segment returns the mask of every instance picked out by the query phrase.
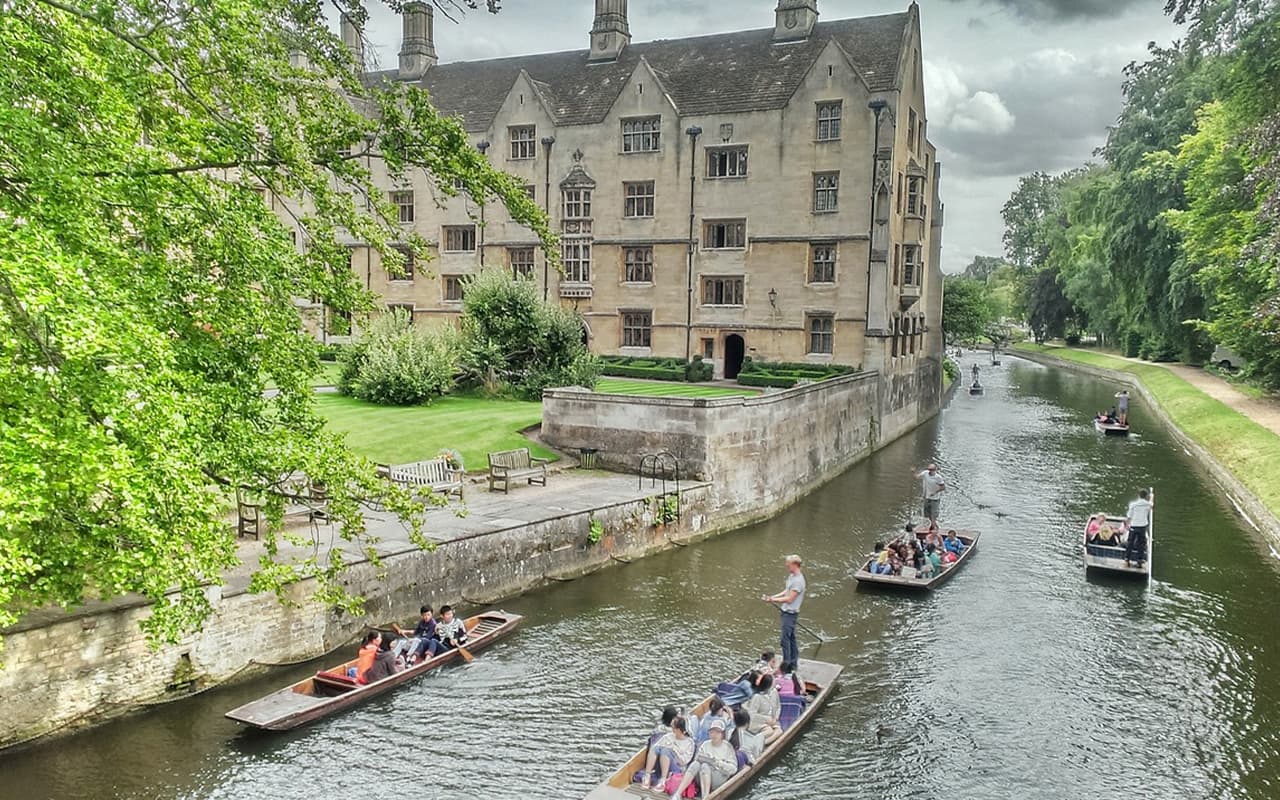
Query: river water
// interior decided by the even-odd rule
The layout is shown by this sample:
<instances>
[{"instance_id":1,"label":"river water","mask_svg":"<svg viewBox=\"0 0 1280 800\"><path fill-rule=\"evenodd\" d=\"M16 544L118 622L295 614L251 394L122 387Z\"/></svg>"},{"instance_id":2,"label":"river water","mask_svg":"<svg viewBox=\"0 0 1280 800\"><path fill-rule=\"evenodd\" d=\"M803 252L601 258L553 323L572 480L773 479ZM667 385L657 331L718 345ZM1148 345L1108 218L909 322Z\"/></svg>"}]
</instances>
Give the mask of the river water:
<instances>
[{"instance_id":1,"label":"river water","mask_svg":"<svg viewBox=\"0 0 1280 800\"><path fill-rule=\"evenodd\" d=\"M528 618L522 630L465 666L448 668L356 709L292 733L262 735L222 719L221 712L307 673L315 663L163 707L77 735L0 757L0 798L273 798L579 798L633 752L663 704L690 704L776 642L776 614L754 597L781 587L783 554L803 553L810 590L801 621L833 640L818 647L801 632L805 655L848 665L838 694L791 750L743 795L748 798L1278 798L1280 788L1280 561L1231 508L1197 464L1135 403L1131 439L1100 439L1089 423L1090 412L1109 405L1114 386L1009 358L1003 367L984 369L985 398L957 394L937 420L887 448L777 518L747 530L516 598L506 605ZM901 526L919 500L911 471L935 458L953 487L943 507L944 524L982 529L981 550L950 583L931 597L915 598L856 590L852 574L874 540ZM1121 511L1138 487L1157 487L1153 584L1085 578L1077 537L1087 512Z\"/></svg>"}]
</instances>

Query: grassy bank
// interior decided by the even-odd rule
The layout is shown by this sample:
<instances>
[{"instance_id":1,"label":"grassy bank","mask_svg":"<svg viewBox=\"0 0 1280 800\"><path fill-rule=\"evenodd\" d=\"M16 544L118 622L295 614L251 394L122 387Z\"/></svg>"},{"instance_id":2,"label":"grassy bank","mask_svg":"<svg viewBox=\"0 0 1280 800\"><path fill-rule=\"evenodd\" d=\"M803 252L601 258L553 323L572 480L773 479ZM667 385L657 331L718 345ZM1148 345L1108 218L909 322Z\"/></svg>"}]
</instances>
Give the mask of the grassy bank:
<instances>
[{"instance_id":1,"label":"grassy bank","mask_svg":"<svg viewBox=\"0 0 1280 800\"><path fill-rule=\"evenodd\" d=\"M460 451L468 471L486 470L488 452L529 446L535 456L554 457L553 453L532 443L518 431L541 422L542 403L507 400L493 400L472 396L452 396L439 399L426 406L400 407L379 406L338 395L321 395L316 397L318 411L328 420L330 429L347 434L347 442L355 452L376 462L398 464L433 458L443 447Z\"/></svg>"},{"instance_id":2,"label":"grassy bank","mask_svg":"<svg viewBox=\"0 0 1280 800\"><path fill-rule=\"evenodd\" d=\"M1040 353L1090 366L1129 373L1139 378L1170 418L1186 435L1206 449L1275 515L1280 517L1280 483L1275 477L1280 470L1280 437L1237 411L1210 397L1169 370L1157 365L1137 363L1107 355L1073 348L1046 346L1024 343L1016 346L1015 350Z\"/></svg>"}]
</instances>

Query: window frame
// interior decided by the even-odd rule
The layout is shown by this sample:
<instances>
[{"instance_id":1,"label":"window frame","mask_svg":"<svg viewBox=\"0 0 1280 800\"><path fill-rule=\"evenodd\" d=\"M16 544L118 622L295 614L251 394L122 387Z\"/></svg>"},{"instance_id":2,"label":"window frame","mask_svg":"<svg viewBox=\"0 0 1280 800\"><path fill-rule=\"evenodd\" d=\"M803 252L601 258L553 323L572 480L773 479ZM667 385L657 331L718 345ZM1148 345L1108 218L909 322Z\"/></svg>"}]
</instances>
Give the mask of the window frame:
<instances>
[{"instance_id":1,"label":"window frame","mask_svg":"<svg viewBox=\"0 0 1280 800\"><path fill-rule=\"evenodd\" d=\"M743 218L722 218L703 220L702 230L703 234L702 248L706 250L745 250L747 246L747 219ZM718 227L724 227L725 236L720 240L727 243L731 238L728 233L736 225L738 237L732 237L735 241L740 239L740 244L712 244L711 229Z\"/></svg>"},{"instance_id":2,"label":"window frame","mask_svg":"<svg viewBox=\"0 0 1280 800\"><path fill-rule=\"evenodd\" d=\"M463 284L463 280L464 276L460 274L441 274L441 295L442 303L463 303L465 291ZM451 287L456 289L456 297L451 296Z\"/></svg>"},{"instance_id":3,"label":"window frame","mask_svg":"<svg viewBox=\"0 0 1280 800\"><path fill-rule=\"evenodd\" d=\"M477 233L475 224L468 225L442 225L441 248L442 253L456 254L475 253L477 249ZM449 239L454 234L462 236L463 249L455 249ZM469 237L470 249L465 248Z\"/></svg>"},{"instance_id":4,"label":"window frame","mask_svg":"<svg viewBox=\"0 0 1280 800\"><path fill-rule=\"evenodd\" d=\"M621 119L620 126L622 141L622 153L627 155L661 152L661 115L647 115ZM640 126L639 129L627 130L629 126ZM652 124L652 129L643 129L646 124Z\"/></svg>"},{"instance_id":5,"label":"window frame","mask_svg":"<svg viewBox=\"0 0 1280 800\"><path fill-rule=\"evenodd\" d=\"M627 309L619 310L620 320L619 328L620 336L620 348L652 349L653 317L653 310ZM633 334L639 337L637 341L629 341L629 336Z\"/></svg>"},{"instance_id":6,"label":"window frame","mask_svg":"<svg viewBox=\"0 0 1280 800\"><path fill-rule=\"evenodd\" d=\"M834 313L815 313L806 314L807 355L814 356L834 356L834 349L835 317ZM827 349L821 349L815 346L815 342L825 343ZM825 324L825 330L818 330L821 324Z\"/></svg>"},{"instance_id":7,"label":"window frame","mask_svg":"<svg viewBox=\"0 0 1280 800\"><path fill-rule=\"evenodd\" d=\"M903 246L903 258L902 285L906 287L920 287L920 274L923 268L923 249L921 245L909 244Z\"/></svg>"},{"instance_id":8,"label":"window frame","mask_svg":"<svg viewBox=\"0 0 1280 800\"><path fill-rule=\"evenodd\" d=\"M843 100L827 100L816 103L816 122L815 141L822 142L840 141L842 137ZM830 112L834 108L834 115Z\"/></svg>"},{"instance_id":9,"label":"window frame","mask_svg":"<svg viewBox=\"0 0 1280 800\"><path fill-rule=\"evenodd\" d=\"M533 277L536 266L536 248L532 246L510 246L506 248L508 264L513 276L518 278L525 277ZM524 261L523 256L526 252L528 256L528 262ZM522 255L518 261L517 254Z\"/></svg>"},{"instance_id":10,"label":"window frame","mask_svg":"<svg viewBox=\"0 0 1280 800\"><path fill-rule=\"evenodd\" d=\"M706 163L705 172L707 178L713 180L740 180L749 177L749 145L718 145L705 148L704 159ZM720 157L725 157L723 174L714 173L712 167L717 164ZM735 164L736 171L731 170L729 166L731 162Z\"/></svg>"},{"instance_id":11,"label":"window frame","mask_svg":"<svg viewBox=\"0 0 1280 800\"><path fill-rule=\"evenodd\" d=\"M630 284L652 284L654 273L654 248L650 246L623 247L623 283ZM634 277L633 268L639 269L641 277ZM645 257L636 258L641 255Z\"/></svg>"},{"instance_id":12,"label":"window frame","mask_svg":"<svg viewBox=\"0 0 1280 800\"><path fill-rule=\"evenodd\" d=\"M906 192L906 216L924 218L924 178L919 176L908 176Z\"/></svg>"},{"instance_id":13,"label":"window frame","mask_svg":"<svg viewBox=\"0 0 1280 800\"><path fill-rule=\"evenodd\" d=\"M570 239L562 239L561 245L562 251L562 264L565 283L576 284L590 283L591 279L592 255L592 240L588 238L574 238Z\"/></svg>"},{"instance_id":14,"label":"window frame","mask_svg":"<svg viewBox=\"0 0 1280 800\"><path fill-rule=\"evenodd\" d=\"M839 191L840 175L839 171L813 172L812 213L817 214L837 213L839 209Z\"/></svg>"},{"instance_id":15,"label":"window frame","mask_svg":"<svg viewBox=\"0 0 1280 800\"><path fill-rule=\"evenodd\" d=\"M645 181L623 182L624 205L623 214L623 219L652 219L656 212L656 181ZM647 189L649 193L645 194L638 193Z\"/></svg>"},{"instance_id":16,"label":"window frame","mask_svg":"<svg viewBox=\"0 0 1280 800\"><path fill-rule=\"evenodd\" d=\"M395 275L388 269L385 263L383 269L387 276L389 282L404 283L412 283L415 279L416 270L415 255L411 247L406 244L392 244L391 247L402 255L404 259L404 275Z\"/></svg>"},{"instance_id":17,"label":"window frame","mask_svg":"<svg viewBox=\"0 0 1280 800\"><path fill-rule=\"evenodd\" d=\"M509 143L508 160L519 161L536 160L537 154L537 126L533 124L507 126Z\"/></svg>"},{"instance_id":18,"label":"window frame","mask_svg":"<svg viewBox=\"0 0 1280 800\"><path fill-rule=\"evenodd\" d=\"M745 307L745 275L700 275L701 293L701 305L705 307L736 308ZM709 295L718 295L718 301L714 298L709 299Z\"/></svg>"},{"instance_id":19,"label":"window frame","mask_svg":"<svg viewBox=\"0 0 1280 800\"><path fill-rule=\"evenodd\" d=\"M837 266L839 258L838 245L834 242L811 243L808 274L808 284L828 285L836 283ZM820 261L818 257L820 251L829 251L829 258L825 258ZM829 277L821 277L818 270L819 264L823 265L824 274L829 274Z\"/></svg>"},{"instance_id":20,"label":"window frame","mask_svg":"<svg viewBox=\"0 0 1280 800\"><path fill-rule=\"evenodd\" d=\"M413 189L396 189L388 193L390 202L398 208L398 224L412 224L415 220L415 194Z\"/></svg>"},{"instance_id":21,"label":"window frame","mask_svg":"<svg viewBox=\"0 0 1280 800\"><path fill-rule=\"evenodd\" d=\"M593 198L593 190L588 188L567 188L562 191L562 216L564 220L588 220L592 218L591 214ZM571 195L577 198L571 200Z\"/></svg>"}]
</instances>

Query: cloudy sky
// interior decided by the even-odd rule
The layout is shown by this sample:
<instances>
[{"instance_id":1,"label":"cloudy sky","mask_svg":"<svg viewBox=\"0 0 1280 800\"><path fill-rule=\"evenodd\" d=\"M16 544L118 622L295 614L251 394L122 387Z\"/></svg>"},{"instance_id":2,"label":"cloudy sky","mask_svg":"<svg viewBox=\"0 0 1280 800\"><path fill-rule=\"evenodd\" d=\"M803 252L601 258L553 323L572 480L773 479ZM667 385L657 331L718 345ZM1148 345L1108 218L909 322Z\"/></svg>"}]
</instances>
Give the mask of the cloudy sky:
<instances>
[{"instance_id":1,"label":"cloudy sky","mask_svg":"<svg viewBox=\"0 0 1280 800\"><path fill-rule=\"evenodd\" d=\"M930 138L938 145L944 170L942 189L947 215L944 237L944 270L960 271L977 254L998 255L1002 252L1000 209L1021 175L1036 170L1061 171L1089 159L1121 107L1121 70L1131 61L1143 59L1149 42L1169 43L1179 32L1162 14L1164 0L924 0L921 4ZM595 10L593 0L504 0L500 15L475 10L454 24L437 16L436 45L441 62L584 48ZM629 14L633 38L639 41L772 26L774 0L630 0ZM401 23L383 6L375 7L367 34L382 66L395 66ZM908 0L818 0L822 20L902 11Z\"/></svg>"}]
</instances>

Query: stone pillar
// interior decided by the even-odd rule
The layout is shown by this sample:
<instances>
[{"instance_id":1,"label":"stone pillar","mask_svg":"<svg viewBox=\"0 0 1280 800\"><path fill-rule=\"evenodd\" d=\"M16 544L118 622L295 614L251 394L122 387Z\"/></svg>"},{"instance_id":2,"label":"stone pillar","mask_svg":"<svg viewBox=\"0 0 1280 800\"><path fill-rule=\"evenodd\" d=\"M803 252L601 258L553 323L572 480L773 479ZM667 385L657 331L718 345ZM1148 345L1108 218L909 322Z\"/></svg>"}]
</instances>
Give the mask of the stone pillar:
<instances>
[{"instance_id":1,"label":"stone pillar","mask_svg":"<svg viewBox=\"0 0 1280 800\"><path fill-rule=\"evenodd\" d=\"M627 12L627 0L595 0L596 14L591 32L590 51L590 61L615 61L631 40Z\"/></svg>"},{"instance_id":2,"label":"stone pillar","mask_svg":"<svg viewBox=\"0 0 1280 800\"><path fill-rule=\"evenodd\" d=\"M358 71L362 73L365 69L365 59L363 37L363 31L356 21L344 12L340 18L341 37L344 45L351 54Z\"/></svg>"},{"instance_id":3,"label":"stone pillar","mask_svg":"<svg viewBox=\"0 0 1280 800\"><path fill-rule=\"evenodd\" d=\"M430 3L416 2L405 3L403 10L403 30L402 45L399 55L399 79L404 80L419 80L433 66L437 64L437 55L434 47L433 32L434 34L433 7Z\"/></svg>"}]
</instances>

